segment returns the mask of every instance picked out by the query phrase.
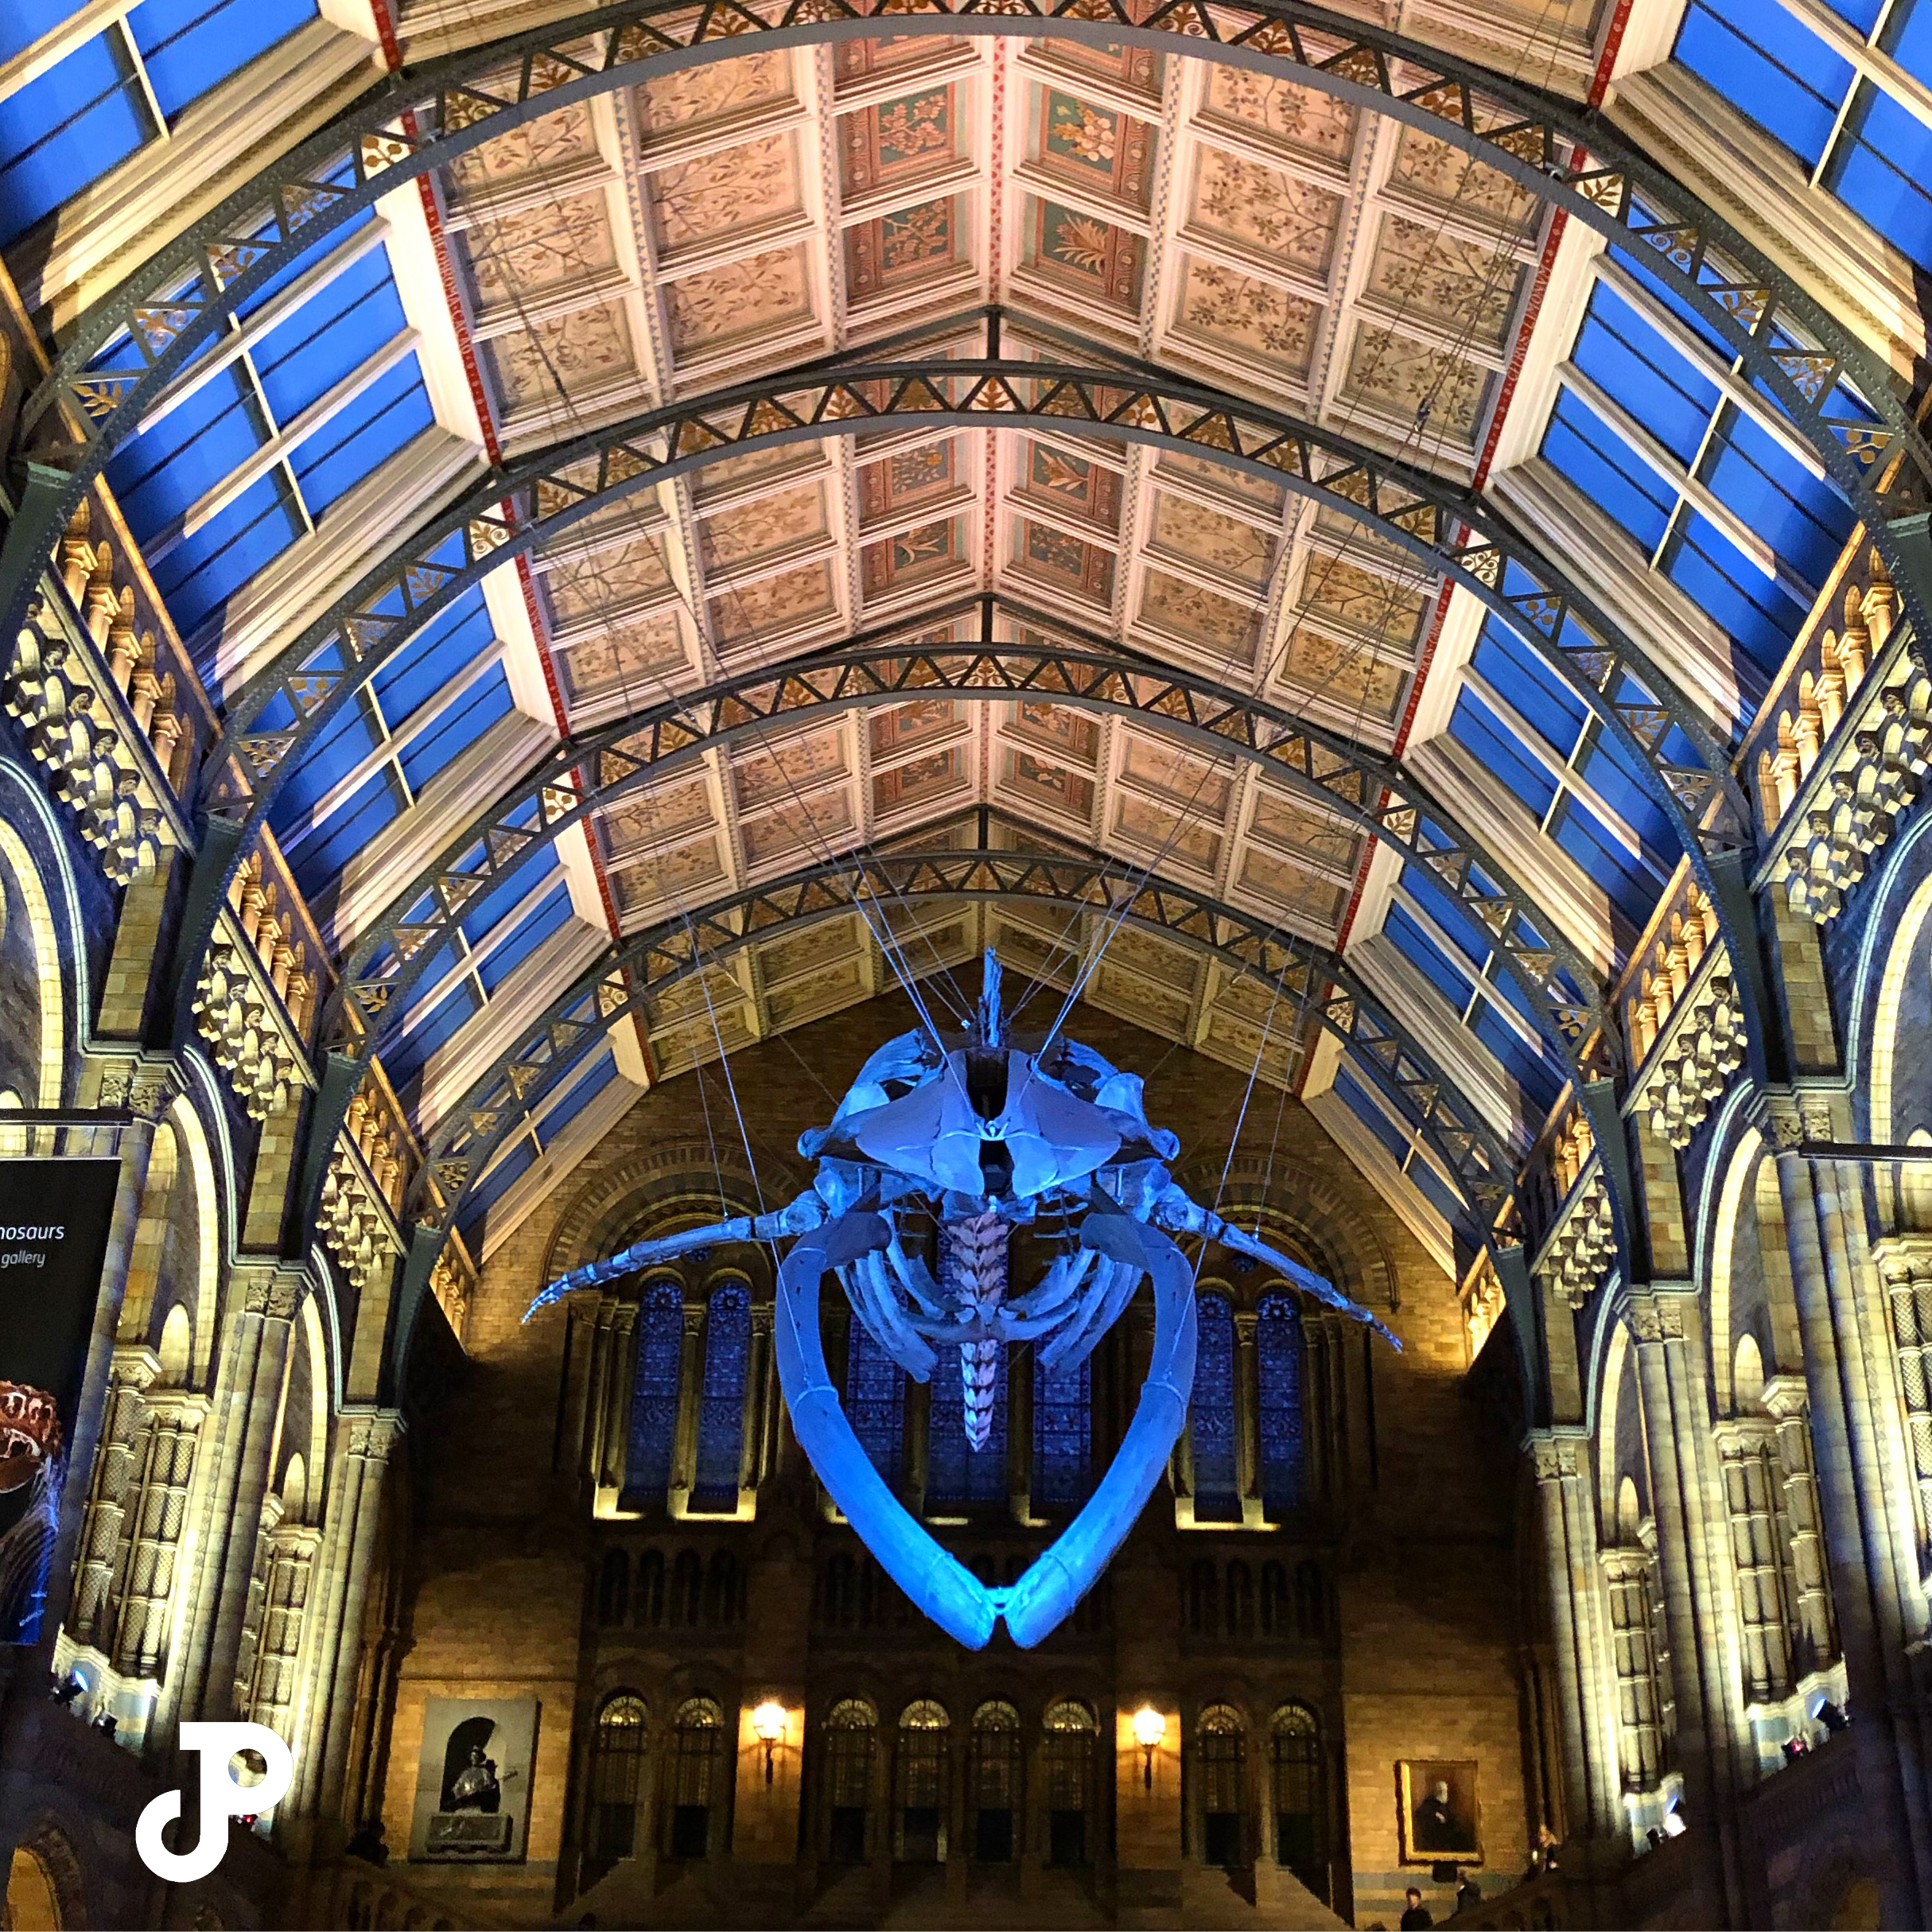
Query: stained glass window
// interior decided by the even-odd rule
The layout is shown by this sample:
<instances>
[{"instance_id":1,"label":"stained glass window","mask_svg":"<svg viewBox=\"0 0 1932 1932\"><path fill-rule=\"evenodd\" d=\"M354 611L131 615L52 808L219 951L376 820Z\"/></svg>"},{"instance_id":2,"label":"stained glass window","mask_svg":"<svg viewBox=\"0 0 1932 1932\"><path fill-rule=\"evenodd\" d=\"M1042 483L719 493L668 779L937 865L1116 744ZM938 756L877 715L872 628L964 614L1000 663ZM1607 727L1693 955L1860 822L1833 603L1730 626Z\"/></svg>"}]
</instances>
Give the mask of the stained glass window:
<instances>
[{"instance_id":1,"label":"stained glass window","mask_svg":"<svg viewBox=\"0 0 1932 1932\"><path fill-rule=\"evenodd\" d=\"M1077 1366L1048 1370L1035 1358L1032 1495L1034 1502L1050 1505L1077 1505L1084 1502L1091 1488L1090 1420L1091 1410L1090 1358L1083 1359Z\"/></svg>"},{"instance_id":2,"label":"stained glass window","mask_svg":"<svg viewBox=\"0 0 1932 1932\"><path fill-rule=\"evenodd\" d=\"M675 1281L660 1281L645 1290L637 1320L637 1359L632 1407L625 1491L661 1500L670 1481L678 1404L683 1323L682 1289Z\"/></svg>"},{"instance_id":3,"label":"stained glass window","mask_svg":"<svg viewBox=\"0 0 1932 1932\"><path fill-rule=\"evenodd\" d=\"M888 1484L897 1487L900 1476L906 1375L903 1369L886 1354L861 1321L854 1320L850 1326L844 1407L855 1434L876 1469Z\"/></svg>"},{"instance_id":4,"label":"stained glass window","mask_svg":"<svg viewBox=\"0 0 1932 1932\"><path fill-rule=\"evenodd\" d=\"M1242 1518L1236 1464L1237 1419L1234 1374L1234 1339L1231 1306L1223 1294L1201 1293L1197 1297L1199 1329L1196 1370L1191 1411L1195 1518L1205 1522L1238 1522Z\"/></svg>"},{"instance_id":5,"label":"stained glass window","mask_svg":"<svg viewBox=\"0 0 1932 1932\"><path fill-rule=\"evenodd\" d=\"M1260 1446L1263 1508L1269 1522L1280 1522L1295 1514L1304 1503L1304 1351L1300 1312L1290 1295L1273 1293L1261 1298L1257 1326Z\"/></svg>"},{"instance_id":6,"label":"stained glass window","mask_svg":"<svg viewBox=\"0 0 1932 1932\"><path fill-rule=\"evenodd\" d=\"M733 1510L737 1507L741 1456L750 1322L749 1291L743 1282L730 1282L717 1289L709 1298L699 1414L698 1470L690 1506L699 1510Z\"/></svg>"},{"instance_id":7,"label":"stained glass window","mask_svg":"<svg viewBox=\"0 0 1932 1932\"><path fill-rule=\"evenodd\" d=\"M956 1351L945 1351L931 1374L927 1483L927 1503L939 1507L1005 1501L1008 1493L1006 1456L1007 1364L1003 1350L996 1370L990 1432L985 1448L974 1452L968 1447L964 1430L964 1393Z\"/></svg>"},{"instance_id":8,"label":"stained glass window","mask_svg":"<svg viewBox=\"0 0 1932 1932\"><path fill-rule=\"evenodd\" d=\"M632 1856L635 1848L637 1803L647 1734L647 1710L643 1698L629 1691L618 1691L608 1698L597 1716L589 1772L589 1794L584 1816L588 1864L600 1876L618 1860Z\"/></svg>"}]
</instances>

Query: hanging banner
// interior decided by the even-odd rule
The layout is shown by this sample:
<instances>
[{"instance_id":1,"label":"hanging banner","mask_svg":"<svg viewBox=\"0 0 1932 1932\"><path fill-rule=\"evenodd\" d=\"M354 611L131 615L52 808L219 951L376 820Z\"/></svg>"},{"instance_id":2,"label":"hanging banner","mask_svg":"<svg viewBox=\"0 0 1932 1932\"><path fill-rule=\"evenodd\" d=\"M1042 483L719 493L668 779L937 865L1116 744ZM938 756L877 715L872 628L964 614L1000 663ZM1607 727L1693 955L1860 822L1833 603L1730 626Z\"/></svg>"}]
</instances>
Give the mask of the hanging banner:
<instances>
[{"instance_id":1,"label":"hanging banner","mask_svg":"<svg viewBox=\"0 0 1932 1932\"><path fill-rule=\"evenodd\" d=\"M118 1158L0 1159L0 1642L29 1646L37 1640L121 1166Z\"/></svg>"}]
</instances>

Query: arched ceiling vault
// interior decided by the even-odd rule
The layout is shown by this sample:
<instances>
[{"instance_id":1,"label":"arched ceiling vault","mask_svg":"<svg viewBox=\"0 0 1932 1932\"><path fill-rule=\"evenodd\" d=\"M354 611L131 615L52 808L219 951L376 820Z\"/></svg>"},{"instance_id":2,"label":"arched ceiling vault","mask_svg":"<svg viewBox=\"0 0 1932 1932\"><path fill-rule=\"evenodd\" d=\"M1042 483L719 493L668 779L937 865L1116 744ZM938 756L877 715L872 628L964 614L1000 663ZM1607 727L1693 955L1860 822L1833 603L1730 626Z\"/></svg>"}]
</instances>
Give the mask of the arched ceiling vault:
<instances>
[{"instance_id":1,"label":"arched ceiling vault","mask_svg":"<svg viewBox=\"0 0 1932 1932\"><path fill-rule=\"evenodd\" d=\"M528 9L404 6L383 80L320 132L204 185L198 214L70 323L21 420L27 481L0 556L0 602L12 634L86 490L106 477L220 711L220 748L204 772L179 1024L236 868L269 851L315 912L330 981L309 1195L373 1058L430 1149L411 1211L495 1230L651 1080L876 991L885 966L838 884L886 848L915 927L950 932L949 964L990 939L1027 969L1079 958L1036 916L1050 902L1088 937L1121 878L1149 881L1088 997L1352 1114L1351 1150L1463 1240L1494 1231L1494 1165L1529 1149L1572 1098L1607 1151L1621 1144L1610 993L1682 860L1708 896L1743 985L1750 1056L1764 1070L1749 813L1731 761L1785 634L1670 561L1710 530L1802 612L1860 519L1917 624L1926 451L1883 363L1596 111L1629 10L1491 0L1456 19L1515 72L1310 6L946 1L876 24L860 6L636 0L518 32ZM1614 433L1639 488L1669 496L1675 537L1596 515L1627 483L1554 449L1566 408ZM1706 464L1744 428L1797 477L1797 513L1765 518ZM1655 414L1624 365L1664 360L1709 413L1702 443ZM62 256L58 222L17 251L17 276ZM312 51L330 57L361 0L335 0ZM1639 1261L1616 1172L1607 1176L1622 1264Z\"/></svg>"}]
</instances>

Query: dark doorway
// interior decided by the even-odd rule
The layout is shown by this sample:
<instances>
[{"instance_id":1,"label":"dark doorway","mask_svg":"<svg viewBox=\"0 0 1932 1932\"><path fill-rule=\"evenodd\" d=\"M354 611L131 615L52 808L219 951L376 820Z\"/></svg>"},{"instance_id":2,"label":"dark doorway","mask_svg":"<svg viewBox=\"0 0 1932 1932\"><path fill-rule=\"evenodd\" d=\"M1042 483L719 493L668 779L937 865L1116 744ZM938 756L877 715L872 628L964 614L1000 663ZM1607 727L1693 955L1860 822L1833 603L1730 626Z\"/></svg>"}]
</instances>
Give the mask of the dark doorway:
<instances>
[{"instance_id":1,"label":"dark doorway","mask_svg":"<svg viewBox=\"0 0 1932 1932\"><path fill-rule=\"evenodd\" d=\"M1082 1866L1087 1863L1087 1818L1084 1810L1055 1810L1049 1813L1049 1860L1055 1867Z\"/></svg>"},{"instance_id":2,"label":"dark doorway","mask_svg":"<svg viewBox=\"0 0 1932 1932\"><path fill-rule=\"evenodd\" d=\"M980 1808L976 1816L975 1855L981 1861L995 1863L1011 1862L1013 1856L1013 1813L1009 1809Z\"/></svg>"},{"instance_id":3,"label":"dark doorway","mask_svg":"<svg viewBox=\"0 0 1932 1932\"><path fill-rule=\"evenodd\" d=\"M861 1864L865 1857L865 1812L861 1806L836 1805L830 1807L828 1838L829 1856L834 1863Z\"/></svg>"},{"instance_id":4,"label":"dark doorway","mask_svg":"<svg viewBox=\"0 0 1932 1932\"><path fill-rule=\"evenodd\" d=\"M1209 1864L1230 1869L1242 1864L1241 1819L1238 1813L1216 1811L1203 1814L1204 1860Z\"/></svg>"},{"instance_id":5,"label":"dark doorway","mask_svg":"<svg viewBox=\"0 0 1932 1932\"><path fill-rule=\"evenodd\" d=\"M709 1845L709 1806L681 1804L675 1806L672 1816L670 1850L672 1858L683 1860L701 1860L707 1857Z\"/></svg>"}]
</instances>

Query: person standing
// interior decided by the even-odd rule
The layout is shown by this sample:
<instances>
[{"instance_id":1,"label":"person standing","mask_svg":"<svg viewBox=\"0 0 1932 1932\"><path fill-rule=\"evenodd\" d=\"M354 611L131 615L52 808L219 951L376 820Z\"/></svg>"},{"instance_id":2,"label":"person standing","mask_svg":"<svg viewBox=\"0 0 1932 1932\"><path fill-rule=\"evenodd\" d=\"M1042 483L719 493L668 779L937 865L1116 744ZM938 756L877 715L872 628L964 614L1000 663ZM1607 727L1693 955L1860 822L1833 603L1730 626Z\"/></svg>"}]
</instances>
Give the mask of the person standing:
<instances>
[{"instance_id":1,"label":"person standing","mask_svg":"<svg viewBox=\"0 0 1932 1932\"><path fill-rule=\"evenodd\" d=\"M1432 1916L1423 1903L1420 1889L1412 1886L1405 1891L1406 1907L1399 1922L1400 1932L1429 1932L1434 1923Z\"/></svg>"}]
</instances>

